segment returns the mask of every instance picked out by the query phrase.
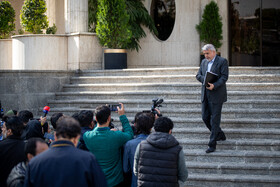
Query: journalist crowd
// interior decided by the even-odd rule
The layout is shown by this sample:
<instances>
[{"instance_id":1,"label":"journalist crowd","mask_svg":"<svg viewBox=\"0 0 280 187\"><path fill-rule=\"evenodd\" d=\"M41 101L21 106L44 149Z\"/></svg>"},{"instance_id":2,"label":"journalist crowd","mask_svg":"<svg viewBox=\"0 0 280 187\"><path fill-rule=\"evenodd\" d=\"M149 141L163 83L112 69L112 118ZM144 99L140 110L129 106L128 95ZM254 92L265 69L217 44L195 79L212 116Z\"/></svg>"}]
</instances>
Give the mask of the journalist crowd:
<instances>
[{"instance_id":1,"label":"journalist crowd","mask_svg":"<svg viewBox=\"0 0 280 187\"><path fill-rule=\"evenodd\" d=\"M136 114L131 124L125 114L125 107L121 102L116 110L122 127L118 128L112 123L111 112L111 108L106 105L99 106L94 110L83 110L68 117L62 113L55 113L50 116L49 122L46 117L40 117L40 119L35 119L32 113L27 110L19 111L11 110L5 113L2 117L1 125L0 148L0 187L19 187L23 186L46 187L78 186L117 187L146 187L175 187L183 185L189 176L185 162L183 149L172 133L174 125L171 119L161 115L159 110L147 112L143 111Z\"/></svg>"}]
</instances>

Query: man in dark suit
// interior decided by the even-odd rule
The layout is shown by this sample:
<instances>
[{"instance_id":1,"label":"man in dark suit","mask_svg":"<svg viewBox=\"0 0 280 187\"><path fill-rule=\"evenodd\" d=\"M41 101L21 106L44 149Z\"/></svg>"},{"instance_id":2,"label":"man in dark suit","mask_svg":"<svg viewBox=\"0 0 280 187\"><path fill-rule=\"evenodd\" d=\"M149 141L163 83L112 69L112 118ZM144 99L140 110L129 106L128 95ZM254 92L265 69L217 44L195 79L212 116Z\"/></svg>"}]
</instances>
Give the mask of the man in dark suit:
<instances>
[{"instance_id":1,"label":"man in dark suit","mask_svg":"<svg viewBox=\"0 0 280 187\"><path fill-rule=\"evenodd\" d=\"M33 158L29 163L27 169L24 187L30 186L35 187L62 187L60 186L75 187L79 186L86 187L106 187L107 183L105 176L92 153L74 147L77 146L80 136L81 129L78 121L73 118L65 116L60 118L57 122L57 125L55 138L55 142L51 144L50 148L46 151Z\"/></svg>"},{"instance_id":2,"label":"man in dark suit","mask_svg":"<svg viewBox=\"0 0 280 187\"><path fill-rule=\"evenodd\" d=\"M218 80L213 83L208 83L208 87L202 85L201 93L202 111L202 118L208 129L211 131L210 140L208 144L209 148L206 151L206 153L214 152L216 148L216 141L222 140L226 140L226 136L220 127L221 115L222 107L223 103L227 101L227 97L226 82L228 79L228 64L227 60L221 57L216 55L216 51L215 47L211 44L206 44L202 49L205 57L202 61L198 72L195 78L203 84L205 76L207 71L212 72L218 75Z\"/></svg>"}]
</instances>

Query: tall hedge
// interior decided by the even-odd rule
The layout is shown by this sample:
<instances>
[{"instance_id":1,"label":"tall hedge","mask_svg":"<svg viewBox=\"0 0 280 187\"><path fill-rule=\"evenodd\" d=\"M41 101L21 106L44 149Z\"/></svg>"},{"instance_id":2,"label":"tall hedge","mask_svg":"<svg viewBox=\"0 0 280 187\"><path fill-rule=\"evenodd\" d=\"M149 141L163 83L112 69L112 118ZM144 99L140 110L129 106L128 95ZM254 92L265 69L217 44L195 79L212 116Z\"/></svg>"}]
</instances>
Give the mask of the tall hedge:
<instances>
[{"instance_id":1,"label":"tall hedge","mask_svg":"<svg viewBox=\"0 0 280 187\"><path fill-rule=\"evenodd\" d=\"M216 48L220 48L222 44L221 41L223 39L222 32L222 19L220 15L219 14L219 8L217 4L213 1L210 2L210 3L205 6L204 12L202 16L202 20L196 27L197 30L200 35L200 40L204 42L204 43L208 43L213 44Z\"/></svg>"},{"instance_id":2,"label":"tall hedge","mask_svg":"<svg viewBox=\"0 0 280 187\"><path fill-rule=\"evenodd\" d=\"M15 22L14 24L15 18L15 11L11 5L9 1L4 1L0 2L0 39L4 39L8 38L15 29Z\"/></svg>"},{"instance_id":3,"label":"tall hedge","mask_svg":"<svg viewBox=\"0 0 280 187\"><path fill-rule=\"evenodd\" d=\"M48 26L48 22L46 14L47 7L46 9L46 4L45 0L25 0L24 3L23 7L22 7L20 16L21 22L21 24L24 30L32 33L37 34L43 33L43 31L42 30L47 28Z\"/></svg>"},{"instance_id":4,"label":"tall hedge","mask_svg":"<svg viewBox=\"0 0 280 187\"><path fill-rule=\"evenodd\" d=\"M97 21L96 29L96 33L99 39L101 45L105 47L117 49L118 48L126 48L127 45L130 41L132 35L130 27L128 23L129 21L129 15L127 14L125 0L98 0Z\"/></svg>"}]
</instances>

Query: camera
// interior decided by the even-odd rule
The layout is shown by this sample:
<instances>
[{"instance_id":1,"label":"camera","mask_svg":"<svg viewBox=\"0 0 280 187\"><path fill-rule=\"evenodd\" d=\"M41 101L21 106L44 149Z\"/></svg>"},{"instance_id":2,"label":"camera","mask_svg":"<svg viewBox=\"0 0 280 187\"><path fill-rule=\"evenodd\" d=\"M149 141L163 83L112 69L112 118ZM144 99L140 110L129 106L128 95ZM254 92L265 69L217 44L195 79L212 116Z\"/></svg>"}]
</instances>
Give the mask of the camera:
<instances>
[{"instance_id":1,"label":"camera","mask_svg":"<svg viewBox=\"0 0 280 187\"><path fill-rule=\"evenodd\" d=\"M153 104L152 105L151 110L145 110L142 112L147 113L153 113L151 114L155 115L157 114L160 118L162 115L158 113L155 109L163 106L161 104L165 101L161 98L156 98L158 99L154 99L152 100Z\"/></svg>"},{"instance_id":2,"label":"camera","mask_svg":"<svg viewBox=\"0 0 280 187\"><path fill-rule=\"evenodd\" d=\"M111 111L118 111L117 107L119 107L121 110L121 105L119 104L111 104L107 106L109 107Z\"/></svg>"}]
</instances>

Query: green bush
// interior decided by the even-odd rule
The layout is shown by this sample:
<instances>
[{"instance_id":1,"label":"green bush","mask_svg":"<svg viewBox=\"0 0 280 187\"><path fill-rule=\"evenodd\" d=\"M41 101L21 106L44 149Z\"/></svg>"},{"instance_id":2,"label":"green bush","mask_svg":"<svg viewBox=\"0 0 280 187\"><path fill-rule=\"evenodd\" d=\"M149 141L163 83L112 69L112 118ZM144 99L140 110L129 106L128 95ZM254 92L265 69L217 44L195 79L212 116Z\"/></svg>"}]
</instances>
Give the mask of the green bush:
<instances>
[{"instance_id":1,"label":"green bush","mask_svg":"<svg viewBox=\"0 0 280 187\"><path fill-rule=\"evenodd\" d=\"M141 48L139 43L141 38L147 37L146 36L146 34L142 27L143 26L147 27L150 31L156 35L158 33L153 20L147 10L143 4L142 0L126 0L127 10L130 17L129 22L130 27L132 32L132 37L126 48L132 50L136 49L138 52L139 48Z\"/></svg>"},{"instance_id":2,"label":"green bush","mask_svg":"<svg viewBox=\"0 0 280 187\"><path fill-rule=\"evenodd\" d=\"M125 48L128 49L135 50L136 48L137 52L141 47L139 43L141 38L147 37L146 36L146 34L144 30L143 31L143 26L147 27L150 31L156 35L157 35L157 30L155 26L154 22L147 10L143 4L143 0L125 0L127 12L129 16L129 23L128 23L132 33L132 36L130 40L127 44ZM96 19L98 4L98 0L89 0L88 2L88 6L89 28L89 32L96 32L96 25L97 19Z\"/></svg>"},{"instance_id":3,"label":"green bush","mask_svg":"<svg viewBox=\"0 0 280 187\"><path fill-rule=\"evenodd\" d=\"M46 8L46 4L45 0L25 0L24 3L23 7L22 7L20 16L21 22L21 24L24 30L30 32L34 34L40 34L44 32L42 30L47 28L48 26L48 22L46 14L45 14L47 9Z\"/></svg>"},{"instance_id":4,"label":"green bush","mask_svg":"<svg viewBox=\"0 0 280 187\"><path fill-rule=\"evenodd\" d=\"M223 39L222 34L222 19L220 15L219 14L219 8L217 4L213 1L210 2L210 3L205 6L205 8L204 12L202 16L202 22L201 20L200 24L196 25L196 29L200 35L200 40L207 44L213 44L216 48L220 48L222 44L221 41Z\"/></svg>"},{"instance_id":5,"label":"green bush","mask_svg":"<svg viewBox=\"0 0 280 187\"><path fill-rule=\"evenodd\" d=\"M128 23L129 21L129 15L127 14L125 0L98 0L97 21L96 29L96 33L102 46L115 49L119 48L124 49L130 41L132 35L130 27Z\"/></svg>"},{"instance_id":6,"label":"green bush","mask_svg":"<svg viewBox=\"0 0 280 187\"><path fill-rule=\"evenodd\" d=\"M0 1L0 39L4 39L8 38L11 34L11 32L15 30L15 22L14 24L15 18L15 11L11 5L10 2L6 1L2 1L1 3Z\"/></svg>"},{"instance_id":7,"label":"green bush","mask_svg":"<svg viewBox=\"0 0 280 187\"><path fill-rule=\"evenodd\" d=\"M52 27L48 27L46 30L46 34L55 34L57 32L57 28L55 24L54 23Z\"/></svg>"}]
</instances>

